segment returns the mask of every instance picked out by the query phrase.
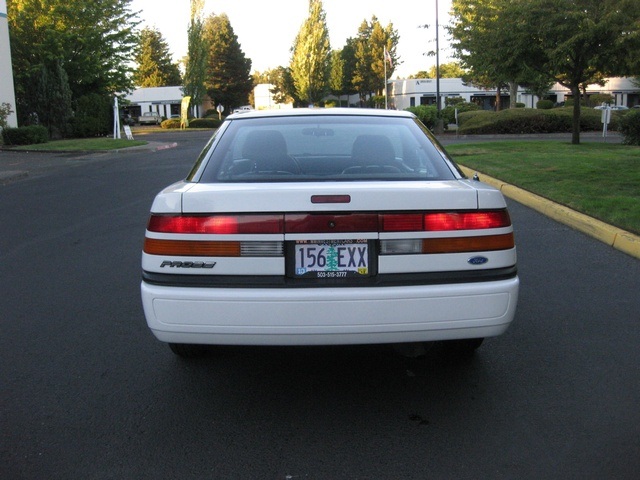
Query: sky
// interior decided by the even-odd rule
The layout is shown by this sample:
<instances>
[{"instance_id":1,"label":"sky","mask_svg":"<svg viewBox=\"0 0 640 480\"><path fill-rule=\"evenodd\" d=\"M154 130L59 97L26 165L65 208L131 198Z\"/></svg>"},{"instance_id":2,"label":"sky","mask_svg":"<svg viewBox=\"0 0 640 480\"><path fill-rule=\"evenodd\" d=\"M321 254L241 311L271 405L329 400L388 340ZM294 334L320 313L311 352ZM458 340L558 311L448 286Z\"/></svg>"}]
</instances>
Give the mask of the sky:
<instances>
[{"instance_id":1,"label":"sky","mask_svg":"<svg viewBox=\"0 0 640 480\"><path fill-rule=\"evenodd\" d=\"M372 15L376 16L383 27L391 23L400 36L396 52L400 59L390 78L406 77L435 65L435 57L424 54L435 49L435 35L436 1L438 5L440 64L452 61L452 55L443 26L449 22L450 0L322 0L332 49L341 49L345 44L347 38L357 36L358 29L363 20L371 21ZM226 13L246 57L252 59L252 71L263 71L281 66L289 66L290 49L301 26L308 15L308 0L205 0L204 15ZM169 45L174 61L180 61L187 53L187 30L189 22L190 0L173 0L167 3L156 0L133 0L130 7L134 11L140 11L141 28L145 26L156 27ZM418 26L429 25L426 29Z\"/></svg>"}]
</instances>

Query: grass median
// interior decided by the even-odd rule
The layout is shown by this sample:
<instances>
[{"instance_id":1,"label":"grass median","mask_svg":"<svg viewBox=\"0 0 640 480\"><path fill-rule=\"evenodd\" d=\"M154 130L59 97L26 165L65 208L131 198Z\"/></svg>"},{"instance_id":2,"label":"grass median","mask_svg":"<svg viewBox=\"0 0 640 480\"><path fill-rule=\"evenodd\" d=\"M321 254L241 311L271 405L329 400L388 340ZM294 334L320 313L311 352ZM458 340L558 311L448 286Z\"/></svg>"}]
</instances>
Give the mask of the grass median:
<instances>
[{"instance_id":1,"label":"grass median","mask_svg":"<svg viewBox=\"0 0 640 480\"><path fill-rule=\"evenodd\" d=\"M95 151L114 150L137 146L146 145L148 141L106 138L89 138L87 139L75 139L50 141L45 143L14 147L13 150L46 151Z\"/></svg>"},{"instance_id":2,"label":"grass median","mask_svg":"<svg viewBox=\"0 0 640 480\"><path fill-rule=\"evenodd\" d=\"M601 143L585 143L578 145L553 141L503 141L482 143L449 145L446 149L458 163L549 199L585 214L634 233L640 234L640 147Z\"/></svg>"}]
</instances>

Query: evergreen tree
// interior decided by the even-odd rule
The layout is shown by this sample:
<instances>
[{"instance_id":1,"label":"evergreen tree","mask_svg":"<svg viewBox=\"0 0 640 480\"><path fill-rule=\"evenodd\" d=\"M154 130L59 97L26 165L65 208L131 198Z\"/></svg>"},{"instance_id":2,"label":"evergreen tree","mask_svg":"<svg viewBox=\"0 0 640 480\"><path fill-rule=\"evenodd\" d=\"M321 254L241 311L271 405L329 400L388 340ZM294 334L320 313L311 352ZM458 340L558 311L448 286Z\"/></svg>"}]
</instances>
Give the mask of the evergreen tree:
<instances>
[{"instance_id":1,"label":"evergreen tree","mask_svg":"<svg viewBox=\"0 0 640 480\"><path fill-rule=\"evenodd\" d=\"M326 23L326 17L321 0L309 0L309 15L301 27L292 47L292 56L290 66L291 74L295 87L297 97L310 103L319 102L328 92L328 83L330 67L330 59L331 51L328 31Z\"/></svg>"},{"instance_id":2,"label":"evergreen tree","mask_svg":"<svg viewBox=\"0 0 640 480\"><path fill-rule=\"evenodd\" d=\"M225 111L230 111L234 108L247 103L249 95L254 87L250 72L252 60L246 58L226 14L216 15L212 14L204 21L204 37L208 46L206 69L206 79L205 84L207 93L215 105L223 104Z\"/></svg>"},{"instance_id":3,"label":"evergreen tree","mask_svg":"<svg viewBox=\"0 0 640 480\"><path fill-rule=\"evenodd\" d=\"M179 69L177 64L172 63L169 48L161 33L155 28L146 27L140 32L138 50L136 51L135 60L138 66L132 79L137 87L151 87L174 86L181 84L181 78Z\"/></svg>"},{"instance_id":4,"label":"evergreen tree","mask_svg":"<svg viewBox=\"0 0 640 480\"><path fill-rule=\"evenodd\" d=\"M207 53L208 46L203 38L203 28L202 11L205 0L191 0L191 8L190 21L188 29L188 51L183 84L183 95L191 97L191 108L195 111L194 116L199 116L197 110L202 103L206 94L205 84Z\"/></svg>"},{"instance_id":5,"label":"evergreen tree","mask_svg":"<svg viewBox=\"0 0 640 480\"><path fill-rule=\"evenodd\" d=\"M49 137L54 138L66 135L69 129L69 122L73 110L72 103L72 96L67 75L59 60L55 60L51 65L41 65L40 69L36 76L35 86L36 96L32 99L34 108L33 111L38 113L38 119L39 123L47 127L49 132Z\"/></svg>"},{"instance_id":6,"label":"evergreen tree","mask_svg":"<svg viewBox=\"0 0 640 480\"><path fill-rule=\"evenodd\" d=\"M393 29L393 25L389 24L385 29L379 22L377 17L373 16L370 23L365 20L360 25L357 36L354 40L354 50L355 64L352 79L352 83L359 93L362 102L373 93L382 94L385 88L384 77L384 48L388 52L392 60L392 64L387 63L387 79L391 76L399 60L396 54L396 50L399 37L397 31Z\"/></svg>"}]
</instances>

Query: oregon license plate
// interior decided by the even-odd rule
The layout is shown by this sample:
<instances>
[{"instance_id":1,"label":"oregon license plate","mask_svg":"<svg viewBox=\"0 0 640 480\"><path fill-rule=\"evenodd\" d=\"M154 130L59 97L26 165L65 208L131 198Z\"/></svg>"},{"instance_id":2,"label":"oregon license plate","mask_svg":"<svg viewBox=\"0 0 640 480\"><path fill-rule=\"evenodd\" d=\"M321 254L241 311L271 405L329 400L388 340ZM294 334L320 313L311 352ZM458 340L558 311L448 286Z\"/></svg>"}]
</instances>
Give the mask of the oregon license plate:
<instances>
[{"instance_id":1,"label":"oregon license plate","mask_svg":"<svg viewBox=\"0 0 640 480\"><path fill-rule=\"evenodd\" d=\"M295 277L326 278L337 278L360 277L369 275L369 245L367 240L330 240L321 242L307 241L297 241L295 245Z\"/></svg>"}]
</instances>

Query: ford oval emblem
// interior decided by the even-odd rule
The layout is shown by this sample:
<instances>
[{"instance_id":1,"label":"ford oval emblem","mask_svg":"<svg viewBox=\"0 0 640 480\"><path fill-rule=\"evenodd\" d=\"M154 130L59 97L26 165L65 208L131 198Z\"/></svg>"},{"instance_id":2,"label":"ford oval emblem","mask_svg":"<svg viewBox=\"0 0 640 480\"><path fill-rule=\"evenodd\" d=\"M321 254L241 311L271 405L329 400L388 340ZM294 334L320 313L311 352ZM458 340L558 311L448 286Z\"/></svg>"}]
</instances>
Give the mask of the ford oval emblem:
<instances>
[{"instance_id":1,"label":"ford oval emblem","mask_svg":"<svg viewBox=\"0 0 640 480\"><path fill-rule=\"evenodd\" d=\"M487 257L481 256L475 256L468 259L468 263L472 265L481 265L485 264L489 261Z\"/></svg>"}]
</instances>

